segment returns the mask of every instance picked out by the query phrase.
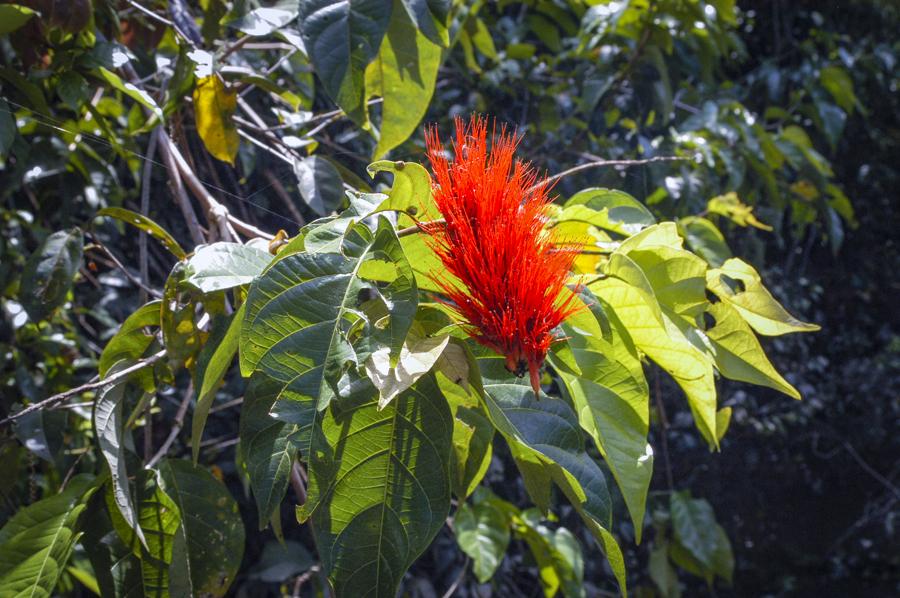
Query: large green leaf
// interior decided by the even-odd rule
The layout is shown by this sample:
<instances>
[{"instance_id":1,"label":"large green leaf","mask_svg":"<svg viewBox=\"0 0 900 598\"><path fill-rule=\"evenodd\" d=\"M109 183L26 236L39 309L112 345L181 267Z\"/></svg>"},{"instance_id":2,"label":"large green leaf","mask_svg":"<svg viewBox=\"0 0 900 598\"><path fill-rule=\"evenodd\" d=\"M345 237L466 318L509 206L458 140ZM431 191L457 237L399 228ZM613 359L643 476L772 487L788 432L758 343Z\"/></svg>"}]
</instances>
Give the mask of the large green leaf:
<instances>
[{"instance_id":1,"label":"large green leaf","mask_svg":"<svg viewBox=\"0 0 900 598\"><path fill-rule=\"evenodd\" d=\"M367 97L378 96L383 98L381 125L377 145L373 153L375 158L379 158L404 141L413 133L426 112L434 89L442 53L439 43L431 40L419 30L400 0L393 0L393 7L390 23L378 54L365 71L365 92ZM425 3L421 0L404 0L409 5L417 6ZM429 15L420 19L426 23L435 23Z\"/></svg>"},{"instance_id":2,"label":"large green leaf","mask_svg":"<svg viewBox=\"0 0 900 598\"><path fill-rule=\"evenodd\" d=\"M313 399L322 410L336 394L337 383L350 363L361 366L373 351L384 346L389 348L392 360L398 359L416 309L417 293L414 276L392 227L386 219L380 217L378 228L374 234L361 225L355 226L344 245L345 254L315 254L297 253L276 261L251 287L247 301L247 311L241 334L241 369L245 376L258 369L284 384L291 384L293 391ZM379 318L378 325L369 319L364 309L369 297L373 297L387 308L387 318ZM364 277L368 268L392 271L393 281L377 283ZM362 339L355 346L352 341L356 338Z\"/></svg>"},{"instance_id":3,"label":"large green leaf","mask_svg":"<svg viewBox=\"0 0 900 598\"><path fill-rule=\"evenodd\" d=\"M502 356L491 355L478 359L484 380L484 403L488 414L495 427L506 439L521 471L530 496L544 509L549 502L551 481L557 484L576 509L602 547L619 583L622 594L626 592L624 561L618 544L608 530L611 524L611 501L602 469L586 453L577 417L565 401L544 396L538 401L527 381L513 378L505 369Z\"/></svg>"},{"instance_id":4,"label":"large green leaf","mask_svg":"<svg viewBox=\"0 0 900 598\"><path fill-rule=\"evenodd\" d=\"M766 356L757 338L749 326L733 306L723 302L710 305L707 312L715 319L715 325L706 331L706 335L713 347L717 369L726 377L733 379L769 387L782 392L796 399L801 399L799 392L778 373Z\"/></svg>"},{"instance_id":5,"label":"large green leaf","mask_svg":"<svg viewBox=\"0 0 900 598\"><path fill-rule=\"evenodd\" d=\"M0 6L0 35L6 35L21 27L31 19L36 14L35 11L28 7L15 4L5 4Z\"/></svg>"},{"instance_id":6,"label":"large green leaf","mask_svg":"<svg viewBox=\"0 0 900 598\"><path fill-rule=\"evenodd\" d=\"M274 257L264 250L248 245L244 245L237 243L220 242L212 244L200 246L186 263L185 282L207 293L249 284L267 267Z\"/></svg>"},{"instance_id":7,"label":"large green leaf","mask_svg":"<svg viewBox=\"0 0 900 598\"><path fill-rule=\"evenodd\" d=\"M391 17L392 4L383 0L306 0L301 3L299 20L303 41L311 61L328 94L358 124L365 124L367 120L364 104L364 76L365 68L377 54Z\"/></svg>"},{"instance_id":8,"label":"large green leaf","mask_svg":"<svg viewBox=\"0 0 900 598\"><path fill-rule=\"evenodd\" d=\"M41 320L47 317L51 312L64 303L73 282L73 278L81 264L83 248L83 235L81 230L76 227L71 229L58 231L48 236L28 259L22 272L21 284L19 298L25 310L33 320Z\"/></svg>"},{"instance_id":9,"label":"large green leaf","mask_svg":"<svg viewBox=\"0 0 900 598\"><path fill-rule=\"evenodd\" d=\"M448 41L447 21L450 9L451 0L402 0L402 3L418 30L436 45L447 46ZM394 11L398 10L395 5Z\"/></svg>"},{"instance_id":10,"label":"large green leaf","mask_svg":"<svg viewBox=\"0 0 900 598\"><path fill-rule=\"evenodd\" d=\"M260 529L265 527L279 508L289 483L291 470L297 450L289 438L299 427L271 417L269 412L281 392L283 385L267 378L260 373L252 377L245 392L240 418L239 436L243 455L257 507ZM313 402L308 402L306 412L310 421L315 417L316 411ZM280 403L289 404L289 399ZM301 409L304 403L297 403Z\"/></svg>"},{"instance_id":11,"label":"large green leaf","mask_svg":"<svg viewBox=\"0 0 900 598\"><path fill-rule=\"evenodd\" d=\"M84 509L92 482L90 476L80 475L71 479L65 490L21 509L9 519L0 531L0 596L47 598L51 596L79 537L79 520Z\"/></svg>"},{"instance_id":12,"label":"large green leaf","mask_svg":"<svg viewBox=\"0 0 900 598\"><path fill-rule=\"evenodd\" d=\"M315 435L309 455L308 501L297 510L300 521L312 519L321 557L338 596L370 596L393 598L406 569L429 545L444 523L450 505L450 449L452 426L450 411L432 376L426 376L379 411L376 390L364 379L357 381L355 393L332 403L322 419L322 435Z\"/></svg>"},{"instance_id":13,"label":"large green leaf","mask_svg":"<svg viewBox=\"0 0 900 598\"><path fill-rule=\"evenodd\" d=\"M214 324L212 333L200 353L196 377L198 381L195 407L192 419L191 438L192 454L194 462L198 460L203 430L218 387L230 367L238 348L246 304L245 302L229 319L223 318Z\"/></svg>"},{"instance_id":14,"label":"large green leaf","mask_svg":"<svg viewBox=\"0 0 900 598\"><path fill-rule=\"evenodd\" d=\"M177 596L223 596L234 579L242 560L245 533L237 504L225 486L204 468L197 466L186 460L168 459L159 464L161 487L177 506L181 514L181 523L175 535L172 551L172 561L169 572L170 592Z\"/></svg>"},{"instance_id":15,"label":"large green leaf","mask_svg":"<svg viewBox=\"0 0 900 598\"><path fill-rule=\"evenodd\" d=\"M649 399L648 388L636 348L615 313L610 310L605 314L595 298L586 297L593 305L569 318L563 325L574 358L580 370L579 374L567 371L565 365L557 368L569 392L582 428L590 434L604 458L619 486L635 527L636 539L640 541L647 493L653 470L653 451L647 441L649 422ZM612 325L606 339L598 322L596 311ZM558 361L554 353L554 365Z\"/></svg>"},{"instance_id":16,"label":"large green leaf","mask_svg":"<svg viewBox=\"0 0 900 598\"><path fill-rule=\"evenodd\" d=\"M700 217L686 217L678 221L679 231L693 251L714 267L720 266L728 259L732 257L732 253L719 229L710 220Z\"/></svg>"},{"instance_id":17,"label":"large green leaf","mask_svg":"<svg viewBox=\"0 0 900 598\"><path fill-rule=\"evenodd\" d=\"M675 543L671 548L676 561L687 562L689 570L704 577L711 583L715 574L730 582L733 574L734 563L731 545L725 532L717 522L711 505L704 499L693 499L688 491L673 493L670 498L670 507ZM687 554L679 557L678 549L683 549Z\"/></svg>"},{"instance_id":18,"label":"large green leaf","mask_svg":"<svg viewBox=\"0 0 900 598\"><path fill-rule=\"evenodd\" d=\"M711 270L707 273L707 285L721 300L731 304L753 329L760 334L772 336L793 332L816 331L820 329L818 325L802 322L790 314L777 302L763 285L760 276L753 267L737 258L733 258L726 261L719 269Z\"/></svg>"}]
</instances>

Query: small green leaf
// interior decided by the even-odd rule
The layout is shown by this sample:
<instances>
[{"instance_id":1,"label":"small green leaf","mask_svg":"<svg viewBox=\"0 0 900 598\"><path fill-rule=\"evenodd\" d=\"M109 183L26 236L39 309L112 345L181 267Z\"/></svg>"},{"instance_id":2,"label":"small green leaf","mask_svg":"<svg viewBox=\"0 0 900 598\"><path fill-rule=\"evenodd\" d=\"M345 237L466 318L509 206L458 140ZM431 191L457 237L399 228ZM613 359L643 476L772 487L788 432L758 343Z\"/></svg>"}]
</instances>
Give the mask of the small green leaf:
<instances>
[{"instance_id":1,"label":"small green leaf","mask_svg":"<svg viewBox=\"0 0 900 598\"><path fill-rule=\"evenodd\" d=\"M188 259L185 274L185 282L206 293L210 293L251 283L269 264L274 257L266 251L249 245L226 242L218 242L208 245L203 245L197 248L193 256Z\"/></svg>"},{"instance_id":2,"label":"small green leaf","mask_svg":"<svg viewBox=\"0 0 900 598\"><path fill-rule=\"evenodd\" d=\"M332 213L340 207L344 197L342 179L339 172L328 160L314 155L295 163L295 173L297 177L299 190L303 199L316 214L325 215Z\"/></svg>"},{"instance_id":3,"label":"small green leaf","mask_svg":"<svg viewBox=\"0 0 900 598\"><path fill-rule=\"evenodd\" d=\"M23 269L19 298L25 310L33 321L42 320L49 316L54 310L65 302L73 283L73 279L81 264L83 248L83 237L81 229L75 228L56 232L48 236L28 259Z\"/></svg>"},{"instance_id":4,"label":"small green leaf","mask_svg":"<svg viewBox=\"0 0 900 598\"><path fill-rule=\"evenodd\" d=\"M97 216L108 216L119 220L125 223L136 227L160 241L164 247L178 259L182 261L187 255L174 238L168 232L155 222L149 218L141 214L123 208L113 207L108 207L97 212Z\"/></svg>"},{"instance_id":5,"label":"small green leaf","mask_svg":"<svg viewBox=\"0 0 900 598\"><path fill-rule=\"evenodd\" d=\"M671 495L670 502L670 509L675 540L691 554L706 570L710 570L718 542L715 516L711 506L705 499L693 499L688 492L676 492Z\"/></svg>"},{"instance_id":6,"label":"small green leaf","mask_svg":"<svg viewBox=\"0 0 900 598\"><path fill-rule=\"evenodd\" d=\"M98 367L100 378L106 378L116 363L127 360L132 362L146 355L147 351L154 342L156 337L148 329L158 329L161 323L161 313L162 301L156 300L144 305L130 315L120 327L116 333L107 343L99 359ZM142 387L150 393L154 390L153 372L148 369L144 369L134 375L141 381Z\"/></svg>"},{"instance_id":7,"label":"small green leaf","mask_svg":"<svg viewBox=\"0 0 900 598\"><path fill-rule=\"evenodd\" d=\"M140 89L131 83L124 82L118 75L104 67L100 66L96 71L100 76L104 80L115 89L116 89L133 99L153 113L155 117L162 121L163 119L163 113L150 94L145 91Z\"/></svg>"},{"instance_id":8,"label":"small green leaf","mask_svg":"<svg viewBox=\"0 0 900 598\"><path fill-rule=\"evenodd\" d=\"M853 81L847 72L843 68L836 66L828 66L821 69L820 74L820 81L823 87L828 91L843 110L851 115L858 101L855 95L854 90Z\"/></svg>"},{"instance_id":9,"label":"small green leaf","mask_svg":"<svg viewBox=\"0 0 900 598\"><path fill-rule=\"evenodd\" d=\"M479 583L486 583L491 578L503 559L510 541L510 524L507 514L489 501L480 501L473 506L463 503L454 515L453 527L460 549L472 559L474 572Z\"/></svg>"}]
</instances>

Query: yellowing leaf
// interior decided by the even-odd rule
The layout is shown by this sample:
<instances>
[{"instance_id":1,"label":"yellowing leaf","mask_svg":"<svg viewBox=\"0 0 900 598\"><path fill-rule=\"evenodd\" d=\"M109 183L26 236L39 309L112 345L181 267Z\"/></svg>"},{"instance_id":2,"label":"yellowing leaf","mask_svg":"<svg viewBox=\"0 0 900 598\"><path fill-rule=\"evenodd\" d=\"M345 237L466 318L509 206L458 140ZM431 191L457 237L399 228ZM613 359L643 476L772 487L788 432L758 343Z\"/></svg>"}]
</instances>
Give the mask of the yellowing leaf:
<instances>
[{"instance_id":1,"label":"yellowing leaf","mask_svg":"<svg viewBox=\"0 0 900 598\"><path fill-rule=\"evenodd\" d=\"M712 361L691 342L667 314L662 313L663 323L658 320L644 293L629 284L614 278L607 278L590 285L589 289L609 304L639 349L671 375L685 392L698 429L710 445L717 446L716 429L716 394Z\"/></svg>"},{"instance_id":2,"label":"yellowing leaf","mask_svg":"<svg viewBox=\"0 0 900 598\"><path fill-rule=\"evenodd\" d=\"M237 130L232 120L237 104L237 96L235 92L226 88L223 82L215 74L199 80L193 94L195 120L198 133L208 151L216 158L233 165L239 146L239 138Z\"/></svg>"},{"instance_id":3,"label":"yellowing leaf","mask_svg":"<svg viewBox=\"0 0 900 598\"><path fill-rule=\"evenodd\" d=\"M800 393L778 373L767 358L759 342L749 326L734 307L724 302L720 302L710 306L707 311L716 321L715 325L705 332L714 349L714 353L717 369L727 378L769 387L784 393L796 399L800 399Z\"/></svg>"},{"instance_id":4,"label":"yellowing leaf","mask_svg":"<svg viewBox=\"0 0 900 598\"><path fill-rule=\"evenodd\" d=\"M743 227L750 226L763 230L769 231L773 230L771 226L761 222L753 215L753 207L745 204L740 200L735 192L731 192L724 195L715 197L709 200L707 206L707 211L711 213L718 214L730 219L736 224Z\"/></svg>"},{"instance_id":5,"label":"yellowing leaf","mask_svg":"<svg viewBox=\"0 0 900 598\"><path fill-rule=\"evenodd\" d=\"M749 325L760 334L774 336L794 332L816 331L821 328L817 325L803 322L791 315L781 304L777 302L763 285L759 275L753 267L737 258L731 258L724 263L721 268L707 271L707 286L722 300L732 305Z\"/></svg>"}]
</instances>

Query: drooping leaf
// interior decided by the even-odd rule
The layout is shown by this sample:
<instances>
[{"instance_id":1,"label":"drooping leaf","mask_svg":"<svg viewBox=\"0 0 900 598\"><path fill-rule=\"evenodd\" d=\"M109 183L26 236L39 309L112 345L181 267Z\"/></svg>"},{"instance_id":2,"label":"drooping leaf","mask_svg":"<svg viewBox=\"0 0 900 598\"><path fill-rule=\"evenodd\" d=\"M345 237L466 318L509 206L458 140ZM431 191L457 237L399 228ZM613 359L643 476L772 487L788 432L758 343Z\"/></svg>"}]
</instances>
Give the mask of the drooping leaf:
<instances>
[{"instance_id":1,"label":"drooping leaf","mask_svg":"<svg viewBox=\"0 0 900 598\"><path fill-rule=\"evenodd\" d=\"M195 121L198 133L209 153L218 159L233 165L238 152L240 140L236 126L232 118L237 106L237 95L235 91L227 88L225 84L217 74L212 74L198 80L193 95Z\"/></svg>"},{"instance_id":2,"label":"drooping leaf","mask_svg":"<svg viewBox=\"0 0 900 598\"><path fill-rule=\"evenodd\" d=\"M247 376L258 368L274 379L292 385L293 391L312 398L322 410L335 395L338 382L349 364L362 365L373 351L385 346L398 357L415 313L417 293L413 274L391 225L382 217L374 234L361 225L354 228L355 241L344 243L347 254L293 254L277 261L254 282L248 295L245 321L241 334L241 372ZM392 263L396 274L394 281L377 284L360 276L362 267L369 261ZM370 295L380 300L388 309L387 321L369 322L363 310L364 298ZM350 334L357 330L364 341L355 347Z\"/></svg>"},{"instance_id":3,"label":"drooping leaf","mask_svg":"<svg viewBox=\"0 0 900 598\"><path fill-rule=\"evenodd\" d=\"M678 581L677 573L669 561L668 554L668 545L665 543L659 543L654 546L650 553L649 560L648 571L651 578L664 598L680 598L681 594L681 590Z\"/></svg>"},{"instance_id":4,"label":"drooping leaf","mask_svg":"<svg viewBox=\"0 0 900 598\"><path fill-rule=\"evenodd\" d=\"M700 217L687 217L679 220L679 231L693 251L714 267L719 267L728 259L732 257L732 253L719 229L708 219Z\"/></svg>"},{"instance_id":5,"label":"drooping leaf","mask_svg":"<svg viewBox=\"0 0 900 598\"><path fill-rule=\"evenodd\" d=\"M570 394L582 428L590 434L607 463L622 493L635 527L636 539L640 541L647 493L653 470L653 451L647 441L649 422L649 397L648 388L636 348L612 309L605 316L611 323L609 338L605 339L594 312L602 310L596 298L586 297L595 305L572 316L562 325L574 358L580 369L579 374L565 372L565 368L557 368Z\"/></svg>"},{"instance_id":6,"label":"drooping leaf","mask_svg":"<svg viewBox=\"0 0 900 598\"><path fill-rule=\"evenodd\" d=\"M255 8L236 20L228 22L228 26L235 28L250 36L266 36L289 23L298 16L300 0L280 0L273 5Z\"/></svg>"},{"instance_id":7,"label":"drooping leaf","mask_svg":"<svg viewBox=\"0 0 900 598\"><path fill-rule=\"evenodd\" d=\"M298 449L288 438L298 430L298 426L272 417L269 412L281 394L282 385L268 379L262 374L252 376L245 392L240 418L239 439L259 517L259 528L263 530L279 507L288 487L292 466ZM317 411L314 404L308 404L302 419L310 422L316 417ZM283 406L292 402L288 396L278 403ZM295 405L301 410L303 404Z\"/></svg>"},{"instance_id":8,"label":"drooping leaf","mask_svg":"<svg viewBox=\"0 0 900 598\"><path fill-rule=\"evenodd\" d=\"M802 322L790 314L777 302L763 285L760 276L753 267L737 258L733 258L726 261L719 269L711 270L707 273L707 285L721 300L733 306L744 319L757 333L772 336L795 332L815 331L821 329L818 325Z\"/></svg>"},{"instance_id":9,"label":"drooping leaf","mask_svg":"<svg viewBox=\"0 0 900 598\"><path fill-rule=\"evenodd\" d=\"M224 485L205 469L186 460L166 459L159 464L161 487L177 506L181 514L181 523L175 534L172 551L172 561L169 572L171 595L196 596L223 596L234 580L242 560L245 534L237 504Z\"/></svg>"},{"instance_id":10,"label":"drooping leaf","mask_svg":"<svg viewBox=\"0 0 900 598\"><path fill-rule=\"evenodd\" d=\"M307 502L297 510L300 521L312 520L322 560L338 596L368 596L394 598L405 571L426 548L443 525L450 505L450 447L452 428L450 412L432 376L426 376L382 409L378 409L376 390L363 379L356 386L356 392L331 405L322 419L323 435L316 439L309 454L309 482Z\"/></svg>"},{"instance_id":11,"label":"drooping leaf","mask_svg":"<svg viewBox=\"0 0 900 598\"><path fill-rule=\"evenodd\" d=\"M109 468L111 494L113 503L124 521L133 531L139 542L146 545L146 540L138 523L138 517L132 496L127 465L126 444L131 444L130 438L126 439L126 435L130 435L130 431L125 429L125 416L123 412L123 405L126 383L120 383L104 388L98 395L94 405L93 423L98 446ZM120 361L110 369L110 374L134 364L128 361Z\"/></svg>"},{"instance_id":12,"label":"drooping leaf","mask_svg":"<svg viewBox=\"0 0 900 598\"><path fill-rule=\"evenodd\" d=\"M306 0L301 3L299 20L302 38L310 59L329 96L358 124L366 125L367 119L364 103L364 74L366 66L374 59L377 54L391 17L392 3L381 0Z\"/></svg>"},{"instance_id":13,"label":"drooping leaf","mask_svg":"<svg viewBox=\"0 0 900 598\"><path fill-rule=\"evenodd\" d=\"M528 509L512 519L516 535L525 540L538 566L540 580L546 597L551 598L561 592L568 598L582 598L586 596L583 584L583 571L584 563L580 545L575 537L565 528L561 527L555 530L551 530L541 522L540 513L535 509Z\"/></svg>"},{"instance_id":14,"label":"drooping leaf","mask_svg":"<svg viewBox=\"0 0 900 598\"><path fill-rule=\"evenodd\" d=\"M714 575L718 575L727 581L731 581L734 564L730 543L723 529L718 525L711 505L704 499L693 499L688 491L673 493L670 498L670 509L676 546L684 549L700 570L691 572L703 576L711 583Z\"/></svg>"},{"instance_id":15,"label":"drooping leaf","mask_svg":"<svg viewBox=\"0 0 900 598\"><path fill-rule=\"evenodd\" d=\"M411 386L422 376L431 370L441 355L449 340L447 336L438 337L409 338L401 349L398 362L392 367L389 347L383 347L373 352L365 366L367 375L379 391L379 409L383 407L399 394Z\"/></svg>"},{"instance_id":16,"label":"drooping leaf","mask_svg":"<svg viewBox=\"0 0 900 598\"><path fill-rule=\"evenodd\" d=\"M732 379L773 388L796 399L800 399L800 393L778 373L767 358L754 333L735 308L723 301L709 306L708 312L715 320L715 325L706 331L707 336L715 349L716 368L725 376Z\"/></svg>"},{"instance_id":17,"label":"drooping leaf","mask_svg":"<svg viewBox=\"0 0 900 598\"><path fill-rule=\"evenodd\" d=\"M199 246L186 263L185 282L206 293L227 289L248 284L260 274L272 260L273 256L264 250L248 245L226 242L219 242L208 245Z\"/></svg>"},{"instance_id":18,"label":"drooping leaf","mask_svg":"<svg viewBox=\"0 0 900 598\"><path fill-rule=\"evenodd\" d=\"M440 43L427 35L427 31L416 27L419 22L430 24L435 36L440 37L424 0L394 0L390 23L378 54L365 70L365 93L367 97L378 96L383 98L381 123L377 145L373 153L374 158L379 158L404 141L413 133L427 110L435 85L442 52ZM404 5L413 11L404 10Z\"/></svg>"},{"instance_id":19,"label":"drooping leaf","mask_svg":"<svg viewBox=\"0 0 900 598\"><path fill-rule=\"evenodd\" d=\"M146 108L158 119L162 121L164 117L162 111L150 94L131 83L123 81L117 74L101 66L96 71L102 79L111 86L136 101L141 105Z\"/></svg>"},{"instance_id":20,"label":"drooping leaf","mask_svg":"<svg viewBox=\"0 0 900 598\"><path fill-rule=\"evenodd\" d=\"M48 236L28 259L23 269L19 297L21 303L28 315L35 321L45 319L58 307L64 303L73 283L73 278L81 264L83 248L83 237L81 229L76 227L71 229L58 231Z\"/></svg>"},{"instance_id":21,"label":"drooping leaf","mask_svg":"<svg viewBox=\"0 0 900 598\"><path fill-rule=\"evenodd\" d=\"M135 531L122 517L115 505L111 487L108 485L105 497L108 510L114 528L123 542L140 561L141 579L144 596L151 596L155 598L166 598L170 596L169 587L169 566L172 560L175 535L181 523L181 515L177 506L167 494L159 487L158 474L155 470L142 469L135 473L132 490L141 533L146 539L146 547L141 544Z\"/></svg>"},{"instance_id":22,"label":"drooping leaf","mask_svg":"<svg viewBox=\"0 0 900 598\"><path fill-rule=\"evenodd\" d=\"M215 397L215 392L231 364L238 349L246 302L231 316L230 322L225 320L219 322L201 352L197 371L198 391L192 420L191 443L194 463L198 460L202 435L209 412Z\"/></svg>"},{"instance_id":23,"label":"drooping leaf","mask_svg":"<svg viewBox=\"0 0 900 598\"><path fill-rule=\"evenodd\" d=\"M133 211L118 207L108 207L102 209L97 212L97 216L108 216L119 220L127 224L134 226L155 238L171 253L180 260L185 258L186 254L175 239L168 232L155 222L149 218L143 215Z\"/></svg>"},{"instance_id":24,"label":"drooping leaf","mask_svg":"<svg viewBox=\"0 0 900 598\"><path fill-rule=\"evenodd\" d=\"M750 226L763 230L771 231L772 227L759 221L753 213L753 207L745 204L741 201L735 192L729 192L727 194L715 197L709 200L707 204L707 210L709 213L718 214L726 217L736 224L743 227Z\"/></svg>"},{"instance_id":25,"label":"drooping leaf","mask_svg":"<svg viewBox=\"0 0 900 598\"><path fill-rule=\"evenodd\" d=\"M80 535L79 521L87 503L93 481L90 476L82 474L73 478L64 491L40 500L17 511L0 530L0 596L52 596Z\"/></svg>"}]
</instances>

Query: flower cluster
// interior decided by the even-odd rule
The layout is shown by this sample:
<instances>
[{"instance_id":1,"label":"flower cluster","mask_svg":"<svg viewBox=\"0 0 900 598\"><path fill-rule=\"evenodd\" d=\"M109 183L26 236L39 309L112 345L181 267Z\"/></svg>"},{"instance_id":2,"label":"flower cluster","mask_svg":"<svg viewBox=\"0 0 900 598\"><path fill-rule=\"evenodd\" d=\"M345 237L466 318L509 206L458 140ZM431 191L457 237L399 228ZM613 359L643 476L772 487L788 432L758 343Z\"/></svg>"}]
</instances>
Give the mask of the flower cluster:
<instances>
[{"instance_id":1,"label":"flower cluster","mask_svg":"<svg viewBox=\"0 0 900 598\"><path fill-rule=\"evenodd\" d=\"M540 389L540 369L554 340L553 329L581 306L573 294L563 292L567 277L577 253L576 247L559 242L545 227L545 209L550 200L548 186L540 183L535 168L514 158L519 139L504 128L492 127L490 148L488 142L488 121L474 115L467 123L457 117L452 163L447 157L435 127L426 131L427 150L433 173L433 198L445 221L443 225L427 227L432 247L446 268L447 275L437 276L436 281L467 325L467 332L481 344L505 356L507 369L521 377L528 371L536 397Z\"/></svg>"}]
</instances>

